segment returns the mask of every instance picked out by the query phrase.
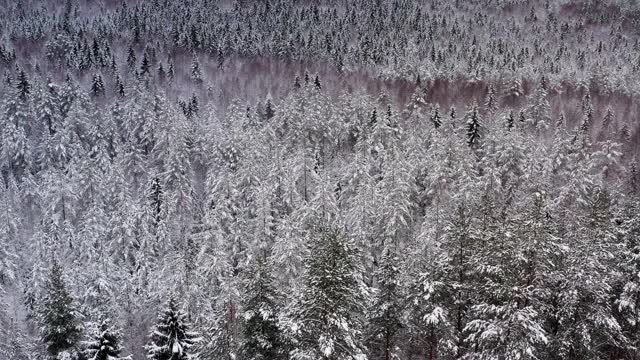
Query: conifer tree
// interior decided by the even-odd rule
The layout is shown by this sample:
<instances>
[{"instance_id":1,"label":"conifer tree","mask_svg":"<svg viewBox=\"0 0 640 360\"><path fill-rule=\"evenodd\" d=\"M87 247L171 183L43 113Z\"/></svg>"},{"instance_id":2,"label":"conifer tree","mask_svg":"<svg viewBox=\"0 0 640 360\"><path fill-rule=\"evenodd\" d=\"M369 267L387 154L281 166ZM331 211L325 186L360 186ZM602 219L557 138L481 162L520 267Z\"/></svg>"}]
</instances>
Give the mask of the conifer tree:
<instances>
[{"instance_id":1,"label":"conifer tree","mask_svg":"<svg viewBox=\"0 0 640 360\"><path fill-rule=\"evenodd\" d=\"M438 104L437 104L432 107L431 116L431 120L435 128L438 129L442 124L442 120L440 112L440 109Z\"/></svg>"},{"instance_id":2,"label":"conifer tree","mask_svg":"<svg viewBox=\"0 0 640 360\"><path fill-rule=\"evenodd\" d=\"M338 231L331 229L320 229L312 241L306 264L306 272L304 276L304 288L294 306L292 316L293 322L292 326L296 337L295 348L292 352L293 359L324 359L356 360L365 359L362 337L362 327L363 305L359 271L352 246Z\"/></svg>"},{"instance_id":3,"label":"conifer tree","mask_svg":"<svg viewBox=\"0 0 640 360\"><path fill-rule=\"evenodd\" d=\"M101 75L99 74L94 74L93 77L91 89L91 95L94 97L99 97L104 96L105 92L105 88L103 80Z\"/></svg>"},{"instance_id":4,"label":"conifer tree","mask_svg":"<svg viewBox=\"0 0 640 360\"><path fill-rule=\"evenodd\" d=\"M266 259L258 255L247 273L247 278L244 289L243 314L243 330L244 338L240 348L240 358L249 360L268 359L286 359L287 354L284 336L279 324L279 310L280 295L275 286L275 280Z\"/></svg>"},{"instance_id":5,"label":"conifer tree","mask_svg":"<svg viewBox=\"0 0 640 360\"><path fill-rule=\"evenodd\" d=\"M165 80L167 75L163 65L161 62L158 66L157 72L158 80L160 84L164 83Z\"/></svg>"},{"instance_id":6,"label":"conifer tree","mask_svg":"<svg viewBox=\"0 0 640 360\"><path fill-rule=\"evenodd\" d=\"M547 92L541 83L536 89L533 95L532 103L530 107L530 119L533 123L533 128L538 131L547 129L551 122L551 109L550 104L547 98Z\"/></svg>"},{"instance_id":7,"label":"conifer tree","mask_svg":"<svg viewBox=\"0 0 640 360\"><path fill-rule=\"evenodd\" d=\"M18 75L16 87L18 91L18 96L21 101L26 101L28 97L31 93L31 85L26 74L24 70L20 70L19 74Z\"/></svg>"},{"instance_id":8,"label":"conifer tree","mask_svg":"<svg viewBox=\"0 0 640 360\"><path fill-rule=\"evenodd\" d=\"M314 81L314 85L316 89L321 89L322 87L320 80L318 75L316 75Z\"/></svg>"},{"instance_id":9,"label":"conifer tree","mask_svg":"<svg viewBox=\"0 0 640 360\"><path fill-rule=\"evenodd\" d=\"M513 110L510 110L506 116L505 117L506 127L509 131L513 128L515 124L515 120Z\"/></svg>"},{"instance_id":10,"label":"conifer tree","mask_svg":"<svg viewBox=\"0 0 640 360\"><path fill-rule=\"evenodd\" d=\"M381 261L381 265L374 275L377 286L377 290L371 306L368 312L368 322L366 332L367 342L369 349L369 353L372 359L382 359L386 360L397 359L399 355L399 349L400 331L402 327L403 297L399 269L400 259L393 251L390 247L385 247Z\"/></svg>"},{"instance_id":11,"label":"conifer tree","mask_svg":"<svg viewBox=\"0 0 640 360\"><path fill-rule=\"evenodd\" d=\"M120 97L124 97L125 95L125 87L123 82L119 74L117 73L116 72L115 79L115 91Z\"/></svg>"},{"instance_id":12,"label":"conifer tree","mask_svg":"<svg viewBox=\"0 0 640 360\"><path fill-rule=\"evenodd\" d=\"M143 58L141 62L140 69L140 73L142 76L149 75L150 75L150 71L151 65L146 52L143 54Z\"/></svg>"},{"instance_id":13,"label":"conifer tree","mask_svg":"<svg viewBox=\"0 0 640 360\"><path fill-rule=\"evenodd\" d=\"M46 345L48 354L54 359L57 359L64 352L71 350L75 346L80 334L80 329L77 322L73 299L66 288L64 280L62 268L55 259L50 270L49 278L46 287L46 293L45 298L41 307L41 317L42 321L41 334L42 338Z\"/></svg>"},{"instance_id":14,"label":"conifer tree","mask_svg":"<svg viewBox=\"0 0 640 360\"><path fill-rule=\"evenodd\" d=\"M599 135L597 140L600 142L606 141L607 139L610 140L615 133L613 129L615 121L615 114L612 108L609 105L606 110L605 116L603 118L601 127Z\"/></svg>"},{"instance_id":15,"label":"conifer tree","mask_svg":"<svg viewBox=\"0 0 640 360\"><path fill-rule=\"evenodd\" d=\"M496 92L494 87L491 83L488 88L486 97L485 106L487 110L487 112L492 113L496 111L498 107L496 96Z\"/></svg>"},{"instance_id":16,"label":"conifer tree","mask_svg":"<svg viewBox=\"0 0 640 360\"><path fill-rule=\"evenodd\" d=\"M265 108L265 116L266 120L269 120L275 116L275 112L273 103L271 99L271 97L268 97L266 101Z\"/></svg>"},{"instance_id":17,"label":"conifer tree","mask_svg":"<svg viewBox=\"0 0 640 360\"><path fill-rule=\"evenodd\" d=\"M192 57L191 68L191 79L195 81L197 84L201 84L203 81L203 76L201 68L200 63L195 53L194 53Z\"/></svg>"},{"instance_id":18,"label":"conifer tree","mask_svg":"<svg viewBox=\"0 0 640 360\"><path fill-rule=\"evenodd\" d=\"M466 126L467 144L471 147L477 147L480 140L481 134L480 135L481 127L481 122L480 115L477 104L474 103L469 110L466 115Z\"/></svg>"},{"instance_id":19,"label":"conifer tree","mask_svg":"<svg viewBox=\"0 0 640 360\"><path fill-rule=\"evenodd\" d=\"M173 62L170 61L169 63L169 67L167 73L168 78L171 83L175 78L175 71L174 67Z\"/></svg>"},{"instance_id":20,"label":"conifer tree","mask_svg":"<svg viewBox=\"0 0 640 360\"><path fill-rule=\"evenodd\" d=\"M623 286L616 302L617 310L621 319L622 330L629 341L629 353L637 352L637 350L640 345L640 240L640 202L634 199L630 199L625 203L620 216L621 223L619 229L619 236L624 243L623 255L626 260L621 262L621 269L623 276Z\"/></svg>"},{"instance_id":21,"label":"conifer tree","mask_svg":"<svg viewBox=\"0 0 640 360\"><path fill-rule=\"evenodd\" d=\"M84 343L84 354L88 360L130 360L132 357L119 357L122 350L120 343L121 341L121 337L120 330L113 327L108 319L104 319L101 323L94 336L88 341Z\"/></svg>"},{"instance_id":22,"label":"conifer tree","mask_svg":"<svg viewBox=\"0 0 640 360\"><path fill-rule=\"evenodd\" d=\"M195 347L199 340L198 334L190 329L191 325L186 320L186 314L179 309L177 301L172 297L167 303L165 308L161 312L150 336L150 341L145 348L147 352L147 357L151 360L195 360L200 357L195 352Z\"/></svg>"},{"instance_id":23,"label":"conifer tree","mask_svg":"<svg viewBox=\"0 0 640 360\"><path fill-rule=\"evenodd\" d=\"M131 47L129 47L127 55L127 64L129 68L131 71L135 68L137 60L135 50Z\"/></svg>"}]
</instances>

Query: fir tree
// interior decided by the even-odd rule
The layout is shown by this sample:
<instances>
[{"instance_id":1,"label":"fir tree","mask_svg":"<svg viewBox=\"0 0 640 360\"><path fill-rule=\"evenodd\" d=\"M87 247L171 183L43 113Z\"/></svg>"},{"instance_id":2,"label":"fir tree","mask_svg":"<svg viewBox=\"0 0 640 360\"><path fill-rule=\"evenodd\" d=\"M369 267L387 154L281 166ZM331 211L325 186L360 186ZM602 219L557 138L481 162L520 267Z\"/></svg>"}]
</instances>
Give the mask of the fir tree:
<instances>
[{"instance_id":1,"label":"fir tree","mask_svg":"<svg viewBox=\"0 0 640 360\"><path fill-rule=\"evenodd\" d=\"M249 360L268 359L287 359L287 353L285 346L284 335L280 328L279 321L279 305L281 298L275 287L275 280L271 274L270 267L262 256L258 256L254 261L247 274L247 278L244 290L243 313L243 329L244 339L240 347L240 358Z\"/></svg>"},{"instance_id":2,"label":"fir tree","mask_svg":"<svg viewBox=\"0 0 640 360\"><path fill-rule=\"evenodd\" d=\"M166 307L161 312L150 336L150 341L145 348L147 352L147 357L152 360L195 360L199 358L198 354L194 352L195 346L199 341L198 334L190 330L190 325L186 320L186 314L179 309L177 301L172 297L167 303Z\"/></svg>"},{"instance_id":3,"label":"fir tree","mask_svg":"<svg viewBox=\"0 0 640 360\"><path fill-rule=\"evenodd\" d=\"M158 66L157 74L158 76L158 80L160 84L164 83L165 80L167 75L162 63L161 62Z\"/></svg>"},{"instance_id":4,"label":"fir tree","mask_svg":"<svg viewBox=\"0 0 640 360\"><path fill-rule=\"evenodd\" d=\"M355 253L350 243L335 230L321 229L312 242L306 264L306 272L304 276L304 288L294 307L292 316L296 342L292 355L294 359L331 359L352 360L365 359L361 333L363 308L361 287Z\"/></svg>"},{"instance_id":5,"label":"fir tree","mask_svg":"<svg viewBox=\"0 0 640 360\"><path fill-rule=\"evenodd\" d=\"M623 255L626 261L622 261L623 285L617 300L616 299L617 310L621 319L622 330L629 340L630 344L628 351L630 353L636 352L640 344L640 298L640 201L633 199L629 199L625 204L620 217L621 223L618 232L624 246Z\"/></svg>"},{"instance_id":6,"label":"fir tree","mask_svg":"<svg viewBox=\"0 0 640 360\"><path fill-rule=\"evenodd\" d=\"M95 335L88 341L84 343L84 354L88 360L130 360L132 357L119 357L122 350L120 345L121 337L120 330L116 329L111 325L109 320L103 320L100 325Z\"/></svg>"},{"instance_id":7,"label":"fir tree","mask_svg":"<svg viewBox=\"0 0 640 360\"><path fill-rule=\"evenodd\" d=\"M510 110L506 116L505 119L507 131L508 129L509 131L513 128L515 124L515 120L513 110Z\"/></svg>"},{"instance_id":8,"label":"fir tree","mask_svg":"<svg viewBox=\"0 0 640 360\"><path fill-rule=\"evenodd\" d=\"M129 47L127 55L127 64L130 70L132 70L135 68L137 60L135 50L131 47Z\"/></svg>"},{"instance_id":9,"label":"fir tree","mask_svg":"<svg viewBox=\"0 0 640 360\"><path fill-rule=\"evenodd\" d=\"M368 312L368 324L366 332L369 353L372 359L382 359L386 360L397 359L399 354L400 329L401 331L403 322L402 315L403 307L402 303L403 297L398 264L400 264L400 259L388 246L384 251L381 261L381 265L374 275L377 286L377 290L372 304Z\"/></svg>"},{"instance_id":10,"label":"fir tree","mask_svg":"<svg viewBox=\"0 0 640 360\"><path fill-rule=\"evenodd\" d=\"M105 93L105 88L103 80L101 75L99 74L94 74L93 77L91 89L91 95L94 97L100 97L104 95Z\"/></svg>"},{"instance_id":11,"label":"fir tree","mask_svg":"<svg viewBox=\"0 0 640 360\"><path fill-rule=\"evenodd\" d=\"M16 87L18 91L18 96L21 101L25 102L31 93L31 85L26 74L24 70L21 70L18 75Z\"/></svg>"},{"instance_id":12,"label":"fir tree","mask_svg":"<svg viewBox=\"0 0 640 360\"><path fill-rule=\"evenodd\" d=\"M265 116L266 120L269 120L275 116L275 112L273 103L270 97L268 97L266 101L265 108Z\"/></svg>"},{"instance_id":13,"label":"fir tree","mask_svg":"<svg viewBox=\"0 0 640 360\"><path fill-rule=\"evenodd\" d=\"M496 111L498 107L497 102L495 89L493 85L489 85L487 92L486 98L485 105L487 112L492 113Z\"/></svg>"},{"instance_id":14,"label":"fir tree","mask_svg":"<svg viewBox=\"0 0 640 360\"><path fill-rule=\"evenodd\" d=\"M603 118L601 127L600 132L598 137L598 141L602 142L607 140L607 139L611 140L611 138L615 133L613 129L615 121L615 113L609 105L606 110L605 116Z\"/></svg>"},{"instance_id":15,"label":"fir tree","mask_svg":"<svg viewBox=\"0 0 640 360\"><path fill-rule=\"evenodd\" d=\"M194 53L192 57L191 66L191 79L195 81L197 84L201 84L203 81L203 76L201 68L200 63L195 53Z\"/></svg>"},{"instance_id":16,"label":"fir tree","mask_svg":"<svg viewBox=\"0 0 640 360\"><path fill-rule=\"evenodd\" d=\"M456 337L455 325L462 326L463 312L457 313L458 318L454 318L456 306L462 305L460 293L455 291L456 288L462 290L453 279L452 274L446 272L456 269L446 264L447 256L442 253L438 253L434 260L425 271L417 275L408 285L406 305L406 315L403 319L403 324L406 328L406 334L409 346L407 351L424 355L428 359L432 359L452 357L457 354L457 348L459 344Z\"/></svg>"},{"instance_id":17,"label":"fir tree","mask_svg":"<svg viewBox=\"0 0 640 360\"><path fill-rule=\"evenodd\" d=\"M440 113L440 109L438 104L437 104L432 107L431 116L431 121L436 129L440 128L442 124L441 114Z\"/></svg>"},{"instance_id":18,"label":"fir tree","mask_svg":"<svg viewBox=\"0 0 640 360\"><path fill-rule=\"evenodd\" d=\"M141 62L140 69L140 75L145 76L150 75L150 73L151 65L146 52L143 54L143 58Z\"/></svg>"},{"instance_id":19,"label":"fir tree","mask_svg":"<svg viewBox=\"0 0 640 360\"><path fill-rule=\"evenodd\" d=\"M293 88L296 90L301 88L301 84L299 76L296 76L294 82Z\"/></svg>"},{"instance_id":20,"label":"fir tree","mask_svg":"<svg viewBox=\"0 0 640 360\"><path fill-rule=\"evenodd\" d=\"M316 75L314 81L314 85L316 89L321 89L322 87L320 80L318 75Z\"/></svg>"},{"instance_id":21,"label":"fir tree","mask_svg":"<svg viewBox=\"0 0 640 360\"><path fill-rule=\"evenodd\" d=\"M467 144L471 147L477 147L480 140L481 122L480 115L477 104L474 103L469 110L466 115L466 126Z\"/></svg>"},{"instance_id":22,"label":"fir tree","mask_svg":"<svg viewBox=\"0 0 640 360\"><path fill-rule=\"evenodd\" d=\"M80 329L77 322L73 299L66 288L63 278L63 270L55 259L50 270L49 277L46 288L46 294L41 309L41 315L42 323L41 332L42 338L46 345L47 351L52 358L57 359L63 352L73 349L80 334Z\"/></svg>"},{"instance_id":23,"label":"fir tree","mask_svg":"<svg viewBox=\"0 0 640 360\"><path fill-rule=\"evenodd\" d=\"M175 78L175 71L174 67L173 62L169 62L169 68L167 72L167 75L170 82L173 82Z\"/></svg>"}]
</instances>

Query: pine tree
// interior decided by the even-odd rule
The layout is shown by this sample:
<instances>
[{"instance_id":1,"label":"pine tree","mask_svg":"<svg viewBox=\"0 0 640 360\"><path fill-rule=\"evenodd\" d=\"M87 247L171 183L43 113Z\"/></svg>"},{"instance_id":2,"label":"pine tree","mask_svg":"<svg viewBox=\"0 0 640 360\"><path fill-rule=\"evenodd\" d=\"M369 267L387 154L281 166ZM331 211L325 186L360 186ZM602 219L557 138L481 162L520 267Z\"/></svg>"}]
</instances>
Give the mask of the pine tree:
<instances>
[{"instance_id":1,"label":"pine tree","mask_svg":"<svg viewBox=\"0 0 640 360\"><path fill-rule=\"evenodd\" d=\"M26 74L24 70L21 70L18 75L16 87L18 91L18 96L21 101L25 102L31 93L31 85Z\"/></svg>"},{"instance_id":2,"label":"pine tree","mask_svg":"<svg viewBox=\"0 0 640 360\"><path fill-rule=\"evenodd\" d=\"M191 79L195 81L197 84L201 84L203 81L203 76L201 68L200 63L195 53L194 53L192 57L191 68Z\"/></svg>"},{"instance_id":3,"label":"pine tree","mask_svg":"<svg viewBox=\"0 0 640 360\"><path fill-rule=\"evenodd\" d=\"M163 65L164 64L160 63L157 70L158 82L161 84L163 84L165 80L167 75Z\"/></svg>"},{"instance_id":4,"label":"pine tree","mask_svg":"<svg viewBox=\"0 0 640 360\"><path fill-rule=\"evenodd\" d=\"M465 327L471 355L479 358L493 358L503 356L510 359L533 357L538 353L537 349L544 347L548 342L547 334L543 328L543 312L545 305L541 300L546 290L545 280L550 277L550 268L549 264L557 250L553 235L549 231L541 194L537 193L530 213L525 216L523 231L520 236L515 236L518 232L520 219L515 220L495 212L493 202L484 210L482 230L479 235L483 244L473 256L471 273L476 277L475 282L477 296L470 310L470 321Z\"/></svg>"},{"instance_id":5,"label":"pine tree","mask_svg":"<svg viewBox=\"0 0 640 360\"><path fill-rule=\"evenodd\" d=\"M389 360L399 358L399 351L400 331L403 325L402 313L403 309L403 297L399 269L400 259L388 246L384 251L381 261L381 265L374 275L377 286L377 290L372 304L368 312L368 323L366 331L367 342L371 359L380 359Z\"/></svg>"},{"instance_id":6,"label":"pine tree","mask_svg":"<svg viewBox=\"0 0 640 360\"><path fill-rule=\"evenodd\" d=\"M292 316L293 322L292 327L295 333L296 341L292 355L293 359L322 359L359 360L365 358L361 332L363 311L361 287L355 253L350 243L336 230L321 228L310 246L309 256L306 260L306 272L304 276L304 288L294 306Z\"/></svg>"},{"instance_id":7,"label":"pine tree","mask_svg":"<svg viewBox=\"0 0 640 360\"><path fill-rule=\"evenodd\" d=\"M605 116L603 118L601 128L597 140L601 142L608 140L615 140L611 138L615 133L613 129L615 121L615 113L609 105L606 110Z\"/></svg>"},{"instance_id":8,"label":"pine tree","mask_svg":"<svg viewBox=\"0 0 640 360\"><path fill-rule=\"evenodd\" d=\"M128 67L132 72L134 68L135 68L137 60L135 50L131 47L129 47L127 55L127 63Z\"/></svg>"},{"instance_id":9,"label":"pine tree","mask_svg":"<svg viewBox=\"0 0 640 360\"><path fill-rule=\"evenodd\" d=\"M583 117L582 122L580 126L580 130L581 136L585 137L590 139L591 129L592 124L593 120L593 107L591 97L589 92L586 92L582 100L582 111Z\"/></svg>"},{"instance_id":10,"label":"pine tree","mask_svg":"<svg viewBox=\"0 0 640 360\"><path fill-rule=\"evenodd\" d=\"M440 112L440 109L438 104L437 104L432 107L431 114L431 121L436 129L438 129L442 124L442 120Z\"/></svg>"},{"instance_id":11,"label":"pine tree","mask_svg":"<svg viewBox=\"0 0 640 360\"><path fill-rule=\"evenodd\" d=\"M629 345L628 353L635 353L640 345L640 229L640 201L631 199L625 203L620 215L621 222L618 235L624 243L623 258L627 261L621 261L622 266L621 270L623 274L623 285L617 300L616 299L617 310L621 319L621 325L624 333L629 340Z\"/></svg>"},{"instance_id":12,"label":"pine tree","mask_svg":"<svg viewBox=\"0 0 640 360\"><path fill-rule=\"evenodd\" d=\"M513 128L515 124L515 120L513 110L510 110L506 116L505 117L506 127L509 131Z\"/></svg>"},{"instance_id":13,"label":"pine tree","mask_svg":"<svg viewBox=\"0 0 640 360\"><path fill-rule=\"evenodd\" d=\"M497 102L495 89L493 85L489 85L487 92L486 98L485 105L486 108L488 113L492 113L496 111L498 107Z\"/></svg>"},{"instance_id":14,"label":"pine tree","mask_svg":"<svg viewBox=\"0 0 640 360\"><path fill-rule=\"evenodd\" d=\"M42 338L46 345L47 351L52 358L57 359L63 352L71 350L75 345L81 332L77 322L73 299L66 288L63 278L63 270L55 259L50 270L49 277L46 288L46 295L41 308L41 317L42 321L41 334Z\"/></svg>"},{"instance_id":15,"label":"pine tree","mask_svg":"<svg viewBox=\"0 0 640 360\"><path fill-rule=\"evenodd\" d=\"M530 119L533 123L533 127L538 131L547 129L551 122L551 109L550 104L547 98L547 92L541 83L535 91L533 95L532 103L529 109L530 111Z\"/></svg>"},{"instance_id":16,"label":"pine tree","mask_svg":"<svg viewBox=\"0 0 640 360\"><path fill-rule=\"evenodd\" d=\"M467 144L471 147L477 147L480 140L481 134L481 122L480 115L477 104L475 102L469 110L466 115L466 126Z\"/></svg>"},{"instance_id":17,"label":"pine tree","mask_svg":"<svg viewBox=\"0 0 640 360\"><path fill-rule=\"evenodd\" d=\"M103 80L101 75L99 74L95 74L94 73L92 83L91 90L90 92L93 97L99 97L104 96L105 92L105 88Z\"/></svg>"},{"instance_id":18,"label":"pine tree","mask_svg":"<svg viewBox=\"0 0 640 360\"><path fill-rule=\"evenodd\" d=\"M273 103L270 96L269 96L266 101L265 108L265 116L266 120L269 120L275 116L275 112Z\"/></svg>"},{"instance_id":19,"label":"pine tree","mask_svg":"<svg viewBox=\"0 0 640 360\"><path fill-rule=\"evenodd\" d=\"M94 336L88 341L84 343L84 354L88 360L130 360L131 356L123 357L119 357L122 350L120 345L121 337L120 330L113 327L108 319L104 319L101 323Z\"/></svg>"},{"instance_id":20,"label":"pine tree","mask_svg":"<svg viewBox=\"0 0 640 360\"><path fill-rule=\"evenodd\" d=\"M461 294L456 292L457 284L447 272L455 269L446 264L447 256L442 253L438 253L425 271L417 275L409 282L406 303L406 314L403 320L403 326L406 327L407 345L406 351L423 355L428 359L449 358L457 354L457 347L459 343L456 336L455 325L462 325L462 312L458 313L458 319L454 318L456 307L463 298L454 296ZM459 323L454 322L459 319Z\"/></svg>"},{"instance_id":21,"label":"pine tree","mask_svg":"<svg viewBox=\"0 0 640 360\"><path fill-rule=\"evenodd\" d=\"M169 67L167 73L168 78L170 82L173 82L175 78L175 71L174 67L173 62L170 61L169 63Z\"/></svg>"},{"instance_id":22,"label":"pine tree","mask_svg":"<svg viewBox=\"0 0 640 360\"><path fill-rule=\"evenodd\" d=\"M198 354L193 351L199 340L198 334L190 330L190 325L186 320L186 314L179 309L177 301L172 297L167 303L166 307L161 312L150 336L150 341L145 348L147 352L147 357L152 360L195 360L199 358Z\"/></svg>"},{"instance_id":23,"label":"pine tree","mask_svg":"<svg viewBox=\"0 0 640 360\"><path fill-rule=\"evenodd\" d=\"M286 359L285 340L279 324L279 310L280 295L275 287L275 280L271 274L270 266L262 256L258 256L254 261L247 274L247 280L244 288L243 315L243 330L244 338L240 348L240 358L249 360L268 359Z\"/></svg>"},{"instance_id":24,"label":"pine tree","mask_svg":"<svg viewBox=\"0 0 640 360\"><path fill-rule=\"evenodd\" d=\"M150 75L150 71L151 65L146 52L143 54L143 58L141 62L140 69L140 74L143 76Z\"/></svg>"},{"instance_id":25,"label":"pine tree","mask_svg":"<svg viewBox=\"0 0 640 360\"><path fill-rule=\"evenodd\" d=\"M320 88L321 90L322 86L318 75L316 75L314 80L314 84L315 88L319 90Z\"/></svg>"},{"instance_id":26,"label":"pine tree","mask_svg":"<svg viewBox=\"0 0 640 360\"><path fill-rule=\"evenodd\" d=\"M191 118L198 115L200 111L199 101L197 95L194 94L191 98L187 107L187 118Z\"/></svg>"},{"instance_id":27,"label":"pine tree","mask_svg":"<svg viewBox=\"0 0 640 360\"><path fill-rule=\"evenodd\" d=\"M120 97L124 97L125 95L125 87L119 74L117 73L116 72L115 79L115 91Z\"/></svg>"}]
</instances>

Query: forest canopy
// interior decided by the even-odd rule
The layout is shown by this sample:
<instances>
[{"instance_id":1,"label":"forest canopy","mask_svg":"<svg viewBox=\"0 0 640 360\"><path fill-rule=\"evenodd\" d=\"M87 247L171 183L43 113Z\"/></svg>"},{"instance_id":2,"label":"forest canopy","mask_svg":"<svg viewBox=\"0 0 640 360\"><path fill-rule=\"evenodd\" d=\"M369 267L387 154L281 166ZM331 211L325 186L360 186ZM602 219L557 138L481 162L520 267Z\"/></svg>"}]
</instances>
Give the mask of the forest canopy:
<instances>
[{"instance_id":1,"label":"forest canopy","mask_svg":"<svg viewBox=\"0 0 640 360\"><path fill-rule=\"evenodd\" d=\"M320 1L6 0L0 2L0 284L0 360L117 360L294 359L298 360L489 359L638 359L640 340L640 131L640 5L636 1L518 0L324 0Z\"/></svg>"}]
</instances>

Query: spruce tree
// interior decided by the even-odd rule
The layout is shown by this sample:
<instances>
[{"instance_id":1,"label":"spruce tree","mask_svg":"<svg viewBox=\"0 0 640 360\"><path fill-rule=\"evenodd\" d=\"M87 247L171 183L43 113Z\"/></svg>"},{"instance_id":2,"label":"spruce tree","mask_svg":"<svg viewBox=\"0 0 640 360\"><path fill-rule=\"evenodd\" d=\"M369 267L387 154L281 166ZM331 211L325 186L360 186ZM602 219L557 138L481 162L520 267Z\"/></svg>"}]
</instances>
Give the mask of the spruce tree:
<instances>
[{"instance_id":1,"label":"spruce tree","mask_svg":"<svg viewBox=\"0 0 640 360\"><path fill-rule=\"evenodd\" d=\"M266 101L265 108L265 116L266 120L269 120L275 116L275 112L273 103L270 97L268 97Z\"/></svg>"},{"instance_id":2,"label":"spruce tree","mask_svg":"<svg viewBox=\"0 0 640 360\"><path fill-rule=\"evenodd\" d=\"M31 85L26 74L24 70L21 70L18 75L16 87L18 91L18 96L21 101L26 101L28 97L31 93Z\"/></svg>"},{"instance_id":3,"label":"spruce tree","mask_svg":"<svg viewBox=\"0 0 640 360\"><path fill-rule=\"evenodd\" d=\"M487 92L485 103L485 105L487 112L492 113L496 111L498 107L495 89L493 85L489 85Z\"/></svg>"},{"instance_id":4,"label":"spruce tree","mask_svg":"<svg viewBox=\"0 0 640 360\"><path fill-rule=\"evenodd\" d=\"M402 327L403 296L399 270L400 258L388 247L384 249L380 268L375 272L374 276L377 286L377 290L372 304L368 312L368 324L366 333L368 349L372 359L382 359L386 360L397 359L399 350L398 346L400 338L400 331Z\"/></svg>"},{"instance_id":5,"label":"spruce tree","mask_svg":"<svg viewBox=\"0 0 640 360\"><path fill-rule=\"evenodd\" d=\"M240 348L241 359L251 360L264 359L286 359L285 343L282 331L278 322L280 295L275 286L275 280L272 275L267 260L259 255L247 272L247 278L244 290L244 296L243 307L244 311L243 322L243 329L244 339Z\"/></svg>"},{"instance_id":6,"label":"spruce tree","mask_svg":"<svg viewBox=\"0 0 640 360\"><path fill-rule=\"evenodd\" d=\"M442 124L442 120L440 112L440 109L438 104L437 104L432 107L431 116L431 121L436 129L438 129Z\"/></svg>"},{"instance_id":7,"label":"spruce tree","mask_svg":"<svg viewBox=\"0 0 640 360\"><path fill-rule=\"evenodd\" d=\"M77 323L73 299L67 290L63 277L63 270L55 259L50 270L49 278L46 287L46 295L41 310L42 327L40 328L42 338L46 345L47 351L52 358L56 359L64 352L73 349L80 334L80 329Z\"/></svg>"},{"instance_id":8,"label":"spruce tree","mask_svg":"<svg viewBox=\"0 0 640 360\"><path fill-rule=\"evenodd\" d=\"M616 306L622 329L629 341L629 346L628 350L631 354L640 347L640 201L632 199L625 203L620 215L620 223L618 235L623 242L623 261L621 261L621 268L623 279L623 284L617 299L616 300Z\"/></svg>"},{"instance_id":9,"label":"spruce tree","mask_svg":"<svg viewBox=\"0 0 640 360\"><path fill-rule=\"evenodd\" d=\"M197 57L194 52L192 57L191 68L191 77L197 84L201 84L203 81L203 76L201 68L200 63Z\"/></svg>"},{"instance_id":10,"label":"spruce tree","mask_svg":"<svg viewBox=\"0 0 640 360\"><path fill-rule=\"evenodd\" d=\"M146 52L143 54L143 58L141 62L140 69L140 74L144 76L146 75L150 75L150 71L151 65Z\"/></svg>"},{"instance_id":11,"label":"spruce tree","mask_svg":"<svg viewBox=\"0 0 640 360\"><path fill-rule=\"evenodd\" d=\"M105 93L105 88L103 80L101 75L99 74L94 74L93 77L91 89L91 95L94 97L99 97L104 95Z\"/></svg>"},{"instance_id":12,"label":"spruce tree","mask_svg":"<svg viewBox=\"0 0 640 360\"><path fill-rule=\"evenodd\" d=\"M120 330L113 327L108 319L104 319L97 330L96 334L88 341L84 343L84 354L88 360L130 360L132 357L119 357L122 350L120 345L121 337Z\"/></svg>"},{"instance_id":13,"label":"spruce tree","mask_svg":"<svg viewBox=\"0 0 640 360\"><path fill-rule=\"evenodd\" d=\"M195 360L199 358L198 354L194 352L195 345L199 342L198 334L189 329L191 325L186 320L186 314L178 308L178 302L172 297L168 302L166 306L161 312L150 336L151 340L145 348L147 352L147 357L152 360Z\"/></svg>"},{"instance_id":14,"label":"spruce tree","mask_svg":"<svg viewBox=\"0 0 640 360\"><path fill-rule=\"evenodd\" d=\"M462 289L453 279L451 271L456 269L447 264L448 256L442 252L438 252L425 270L412 278L408 285L406 304L406 315L402 324L406 327L405 333L409 347L405 350L414 354L421 354L428 359L449 358L456 354L458 345L456 336L455 327L462 318L462 314L454 312L461 298L454 296L459 294L455 289Z\"/></svg>"},{"instance_id":15,"label":"spruce tree","mask_svg":"<svg viewBox=\"0 0 640 360\"><path fill-rule=\"evenodd\" d=\"M514 126L515 122L513 110L510 110L506 116L505 115L506 129L510 131Z\"/></svg>"},{"instance_id":16,"label":"spruce tree","mask_svg":"<svg viewBox=\"0 0 640 360\"><path fill-rule=\"evenodd\" d=\"M294 359L320 359L325 360L334 359L345 360L366 359L362 342L362 333L363 299L355 252L350 243L335 229L318 229L310 247L309 255L306 260L306 272L304 276L304 289L294 305L292 317L296 340L295 348L292 353Z\"/></svg>"},{"instance_id":17,"label":"spruce tree","mask_svg":"<svg viewBox=\"0 0 640 360\"><path fill-rule=\"evenodd\" d=\"M481 135L480 133L481 129L481 122L480 115L477 104L474 103L469 110L466 115L467 144L471 147L475 147L478 145Z\"/></svg>"},{"instance_id":18,"label":"spruce tree","mask_svg":"<svg viewBox=\"0 0 640 360\"><path fill-rule=\"evenodd\" d=\"M127 57L127 64L130 70L133 70L135 67L137 59L136 60L136 55L135 50L131 47L129 47Z\"/></svg>"},{"instance_id":19,"label":"spruce tree","mask_svg":"<svg viewBox=\"0 0 640 360\"><path fill-rule=\"evenodd\" d=\"M314 80L314 84L315 88L319 90L320 89L322 88L321 82L318 75L316 75Z\"/></svg>"},{"instance_id":20,"label":"spruce tree","mask_svg":"<svg viewBox=\"0 0 640 360\"><path fill-rule=\"evenodd\" d=\"M175 71L174 67L173 62L170 61L169 63L169 67L167 73L168 78L171 83L175 78Z\"/></svg>"},{"instance_id":21,"label":"spruce tree","mask_svg":"<svg viewBox=\"0 0 640 360\"><path fill-rule=\"evenodd\" d=\"M158 82L161 84L165 82L166 76L167 75L165 71L162 63L160 63L157 70Z\"/></svg>"}]
</instances>

